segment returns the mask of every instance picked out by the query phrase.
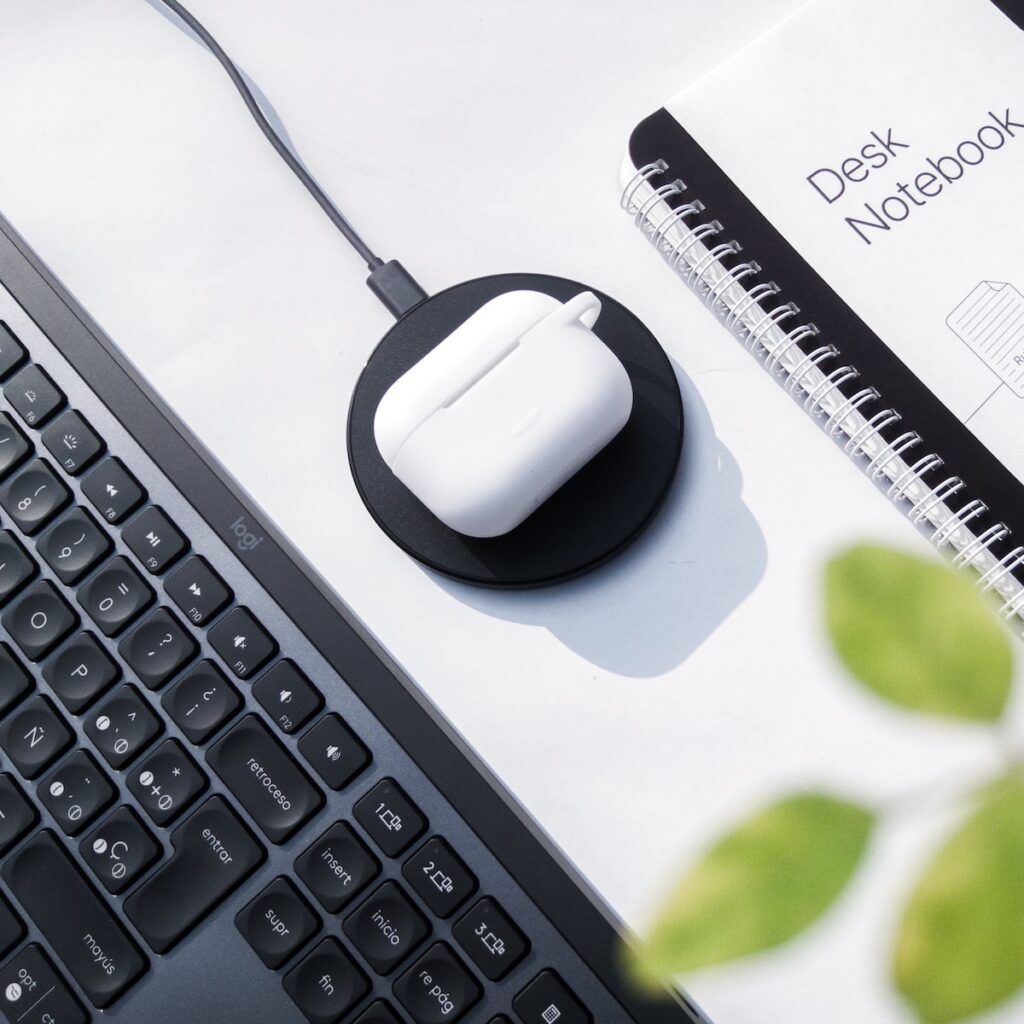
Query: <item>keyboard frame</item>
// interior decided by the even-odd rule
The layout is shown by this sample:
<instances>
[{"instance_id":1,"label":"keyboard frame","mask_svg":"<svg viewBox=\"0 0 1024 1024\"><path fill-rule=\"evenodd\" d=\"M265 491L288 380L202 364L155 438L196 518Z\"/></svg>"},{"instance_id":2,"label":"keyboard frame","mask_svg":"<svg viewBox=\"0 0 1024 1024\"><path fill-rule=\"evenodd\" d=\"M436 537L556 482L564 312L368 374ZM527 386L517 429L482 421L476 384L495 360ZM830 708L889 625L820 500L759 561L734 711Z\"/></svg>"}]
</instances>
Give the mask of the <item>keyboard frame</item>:
<instances>
[{"instance_id":1,"label":"keyboard frame","mask_svg":"<svg viewBox=\"0 0 1024 1024\"><path fill-rule=\"evenodd\" d=\"M250 606L267 623L258 595L264 591L292 625L296 642L307 642L355 694L514 881L512 888L488 882L446 924L453 925L480 895L490 894L514 909L519 887L588 969L578 979L554 963L602 1024L620 1020L648 1024L691 1024L708 1019L678 992L661 999L639 995L623 976L618 961L619 927L613 915L538 826L330 587L315 572L176 415L7 222L0 215L0 283L178 493L185 507L175 507L144 479L155 504L162 505L219 572L225 555L212 552L188 521L197 516L237 562L235 577L249 577L252 585L229 579L239 604ZM140 941L152 964L147 984L160 986L152 965L187 948L198 934L233 915L278 874L295 875L281 865L295 858L295 842L276 849L250 824L271 858L168 957L158 958ZM383 872L362 896L389 877L400 877L401 864L431 835L442 834L466 860L458 841L443 824L446 815L405 785L431 821L431 828L397 860L398 873ZM337 820L330 809L338 797L316 780L328 799L328 809L300 831L302 849ZM209 769L202 752L186 739L185 746L211 779L211 787L197 803L220 791L248 823L237 801ZM102 1016L114 1020L134 1019L132 990ZM378 777L393 774L403 783L401 769L385 764L380 773L361 781L346 798L358 799ZM333 690L314 679L328 701L325 709L352 718ZM97 429L140 480L145 476L101 425ZM248 683L231 679L248 706L231 721L237 722L254 704ZM282 654L289 657L293 639L274 625ZM32 358L49 371L46 358L28 338L23 338ZM465 1021L485 1023L495 1009L472 1010ZM290 750L320 713L292 737L278 736ZM337 922L317 906L316 910L331 926L328 934L338 934ZM82 720L59 710L81 736ZM381 982L388 988L414 958ZM82 864L75 841L66 841L77 863ZM163 715L167 736L181 736ZM69 390L70 404L91 415ZM261 965L257 968L271 978L280 977ZM121 549L118 527L110 531ZM358 896L341 917L360 904ZM452 941L435 929L435 938ZM161 584L149 580L161 596Z\"/></svg>"}]
</instances>

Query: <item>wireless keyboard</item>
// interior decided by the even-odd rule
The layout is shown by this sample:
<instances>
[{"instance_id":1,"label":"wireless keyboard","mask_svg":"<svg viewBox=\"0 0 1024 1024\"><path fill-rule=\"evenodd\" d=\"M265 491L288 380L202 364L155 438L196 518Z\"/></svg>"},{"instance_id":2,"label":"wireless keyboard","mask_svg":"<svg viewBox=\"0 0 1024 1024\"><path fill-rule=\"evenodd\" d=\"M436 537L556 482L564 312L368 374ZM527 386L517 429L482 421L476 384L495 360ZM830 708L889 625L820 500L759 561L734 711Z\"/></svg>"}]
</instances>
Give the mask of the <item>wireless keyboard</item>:
<instances>
[{"instance_id":1,"label":"wireless keyboard","mask_svg":"<svg viewBox=\"0 0 1024 1024\"><path fill-rule=\"evenodd\" d=\"M5 222L0 218L0 992L0 1010L10 1024L83 1024L100 1019L137 1024L336 1024L478 1022L482 1024L677 1024L699 1019L678 995L642 999L620 978L615 925L544 838L336 597L254 507Z\"/></svg>"}]
</instances>

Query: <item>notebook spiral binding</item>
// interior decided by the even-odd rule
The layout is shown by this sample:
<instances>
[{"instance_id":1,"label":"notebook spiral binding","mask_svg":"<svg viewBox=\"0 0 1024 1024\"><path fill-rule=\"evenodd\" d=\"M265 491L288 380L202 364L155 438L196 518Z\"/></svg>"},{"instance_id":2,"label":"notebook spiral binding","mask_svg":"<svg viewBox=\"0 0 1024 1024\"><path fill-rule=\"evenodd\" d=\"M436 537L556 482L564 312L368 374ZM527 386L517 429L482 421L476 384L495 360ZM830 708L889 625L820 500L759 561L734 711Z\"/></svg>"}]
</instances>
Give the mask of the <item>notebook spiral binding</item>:
<instances>
[{"instance_id":1,"label":"notebook spiral binding","mask_svg":"<svg viewBox=\"0 0 1024 1024\"><path fill-rule=\"evenodd\" d=\"M622 190L621 205L675 273L690 286L723 323L804 406L843 447L873 481L886 488L889 497L917 527L927 532L935 546L952 550L954 565L975 569L981 589L999 596L1001 614L1019 628L1024 621L1024 588L1014 571L1024 566L1024 546L1014 546L1004 554L997 551L1011 531L999 522L976 534L971 524L989 510L977 497L961 504L966 484L959 476L941 476L942 457L923 451L924 439L914 430L895 431L901 414L884 404L877 388L854 386L859 370L843 362L840 350L831 342L815 343L820 331L813 323L801 323L797 304L776 299L782 289L774 281L757 280L763 270L755 261L738 258L743 249L737 241L719 241L725 229L719 221L706 218L706 206L698 198L683 202L686 185L677 179L655 184L669 171L666 161L658 160L640 167Z\"/></svg>"}]
</instances>

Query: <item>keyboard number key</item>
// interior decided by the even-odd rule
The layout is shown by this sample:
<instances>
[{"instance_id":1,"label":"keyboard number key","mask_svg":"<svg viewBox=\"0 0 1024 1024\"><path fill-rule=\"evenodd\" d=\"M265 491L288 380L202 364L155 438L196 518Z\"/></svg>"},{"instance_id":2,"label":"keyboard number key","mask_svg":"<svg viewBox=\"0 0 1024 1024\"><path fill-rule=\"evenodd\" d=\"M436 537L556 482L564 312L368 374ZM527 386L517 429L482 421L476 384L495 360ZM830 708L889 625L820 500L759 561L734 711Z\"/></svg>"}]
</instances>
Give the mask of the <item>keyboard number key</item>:
<instances>
[{"instance_id":1,"label":"keyboard number key","mask_svg":"<svg viewBox=\"0 0 1024 1024\"><path fill-rule=\"evenodd\" d=\"M0 476L4 475L24 459L32 448L23 433L6 413L0 413Z\"/></svg>"},{"instance_id":2,"label":"keyboard number key","mask_svg":"<svg viewBox=\"0 0 1024 1024\"><path fill-rule=\"evenodd\" d=\"M154 599L153 591L125 557L118 555L85 583L78 593L78 601L107 637L117 633L138 616Z\"/></svg>"},{"instance_id":3,"label":"keyboard number key","mask_svg":"<svg viewBox=\"0 0 1024 1024\"><path fill-rule=\"evenodd\" d=\"M481 971L489 980L496 981L503 977L525 956L529 949L529 943L496 901L490 898L484 898L477 902L471 910L454 926L453 933L455 938Z\"/></svg>"},{"instance_id":4,"label":"keyboard number key","mask_svg":"<svg viewBox=\"0 0 1024 1024\"><path fill-rule=\"evenodd\" d=\"M477 887L477 880L444 839L436 836L430 840L407 861L402 872L412 888L436 916L443 918L448 917L471 896Z\"/></svg>"},{"instance_id":5,"label":"keyboard number key","mask_svg":"<svg viewBox=\"0 0 1024 1024\"><path fill-rule=\"evenodd\" d=\"M426 820L402 789L393 780L385 779L379 783L354 806L354 817L387 856L396 856L408 847L426 828Z\"/></svg>"},{"instance_id":6,"label":"keyboard number key","mask_svg":"<svg viewBox=\"0 0 1024 1024\"><path fill-rule=\"evenodd\" d=\"M63 583L73 584L102 559L111 548L111 541L84 509L76 507L46 531L40 538L37 545L39 553Z\"/></svg>"},{"instance_id":7,"label":"keyboard number key","mask_svg":"<svg viewBox=\"0 0 1024 1024\"><path fill-rule=\"evenodd\" d=\"M26 534L34 534L51 520L70 500L70 491L43 460L35 459L8 481L0 491L0 502L16 525Z\"/></svg>"}]
</instances>

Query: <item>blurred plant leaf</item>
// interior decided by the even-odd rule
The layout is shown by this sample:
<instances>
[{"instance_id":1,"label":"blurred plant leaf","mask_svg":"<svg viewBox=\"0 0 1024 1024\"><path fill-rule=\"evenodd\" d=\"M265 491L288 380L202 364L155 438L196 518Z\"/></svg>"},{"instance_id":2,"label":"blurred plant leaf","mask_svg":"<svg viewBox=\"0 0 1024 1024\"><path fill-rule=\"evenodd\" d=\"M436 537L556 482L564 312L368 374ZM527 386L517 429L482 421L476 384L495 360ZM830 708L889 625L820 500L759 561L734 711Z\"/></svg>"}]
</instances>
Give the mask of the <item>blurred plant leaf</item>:
<instances>
[{"instance_id":1,"label":"blurred plant leaf","mask_svg":"<svg viewBox=\"0 0 1024 1024\"><path fill-rule=\"evenodd\" d=\"M833 646L849 671L862 683L889 701L909 709L970 720L993 721L1002 716L1010 691L1014 665L1009 636L969 577L941 563L876 546L859 545L831 559L825 570L826 622Z\"/></svg>"},{"instance_id":2,"label":"blurred plant leaf","mask_svg":"<svg viewBox=\"0 0 1024 1024\"><path fill-rule=\"evenodd\" d=\"M924 1024L949 1024L993 1007L1024 987L1024 779L1016 775L992 786L982 796L980 805L931 862L912 895L902 921L895 950L894 967L896 985Z\"/></svg>"},{"instance_id":3,"label":"blurred plant leaf","mask_svg":"<svg viewBox=\"0 0 1024 1024\"><path fill-rule=\"evenodd\" d=\"M680 882L645 940L630 950L630 966L637 981L648 984L666 980L679 973L727 961L780 945L808 927L834 902L850 879L867 846L873 824L873 814L859 806L824 794L796 794L764 809L717 842Z\"/></svg>"}]
</instances>

